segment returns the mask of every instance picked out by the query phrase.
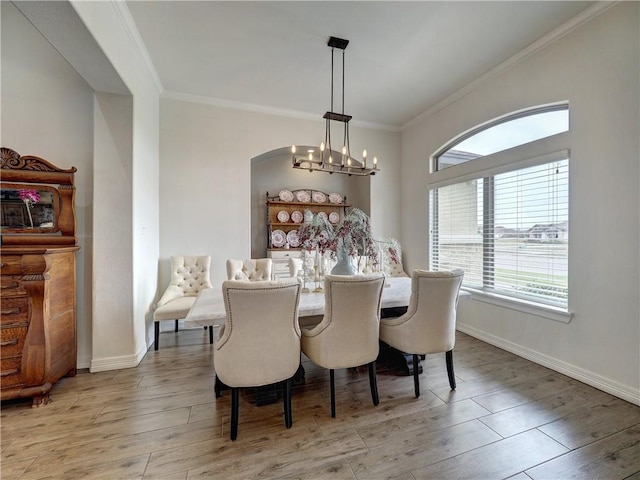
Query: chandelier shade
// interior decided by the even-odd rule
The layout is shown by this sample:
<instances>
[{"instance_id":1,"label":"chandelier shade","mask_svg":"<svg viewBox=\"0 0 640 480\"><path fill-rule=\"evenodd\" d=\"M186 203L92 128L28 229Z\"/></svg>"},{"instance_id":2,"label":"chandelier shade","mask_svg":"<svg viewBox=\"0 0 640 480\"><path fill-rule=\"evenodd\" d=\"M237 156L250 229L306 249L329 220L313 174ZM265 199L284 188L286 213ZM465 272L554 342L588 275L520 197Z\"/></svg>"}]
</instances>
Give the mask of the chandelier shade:
<instances>
[{"instance_id":1,"label":"chandelier shade","mask_svg":"<svg viewBox=\"0 0 640 480\"><path fill-rule=\"evenodd\" d=\"M298 147L294 144L291 148L293 168L314 171L320 171L330 173L337 173L360 176L374 175L378 172L377 157L374 157L371 165L367 165L367 153L366 148L363 152L361 161L354 158L351 154L349 136L349 122L353 117L344 113L344 89L345 67L344 52L350 40L330 37L328 43L331 48L331 109L322 116L325 120L325 138L319 147ZM342 50L342 106L341 113L334 112L334 52L336 48ZM331 134L332 121L342 126L343 138L341 150L337 151L333 149Z\"/></svg>"}]
</instances>

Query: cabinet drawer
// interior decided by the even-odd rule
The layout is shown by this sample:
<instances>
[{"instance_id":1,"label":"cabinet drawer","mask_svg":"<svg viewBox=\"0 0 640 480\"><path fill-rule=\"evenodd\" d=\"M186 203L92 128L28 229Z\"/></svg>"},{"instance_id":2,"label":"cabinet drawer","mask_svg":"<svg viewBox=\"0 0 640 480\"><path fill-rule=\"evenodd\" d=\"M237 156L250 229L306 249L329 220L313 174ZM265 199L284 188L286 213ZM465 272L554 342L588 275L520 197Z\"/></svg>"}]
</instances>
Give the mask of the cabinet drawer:
<instances>
[{"instance_id":1,"label":"cabinet drawer","mask_svg":"<svg viewBox=\"0 0 640 480\"><path fill-rule=\"evenodd\" d=\"M22 256L18 255L2 255L0 263L0 271L2 275L19 274L21 273L21 266Z\"/></svg>"},{"instance_id":2,"label":"cabinet drawer","mask_svg":"<svg viewBox=\"0 0 640 480\"><path fill-rule=\"evenodd\" d=\"M301 258L301 251L299 250L281 249L283 250L269 250L266 255L274 260L293 258Z\"/></svg>"},{"instance_id":3,"label":"cabinet drawer","mask_svg":"<svg viewBox=\"0 0 640 480\"><path fill-rule=\"evenodd\" d=\"M0 290L2 296L6 296L27 295L22 285L22 277L19 275L2 275L0 278Z\"/></svg>"},{"instance_id":4,"label":"cabinet drawer","mask_svg":"<svg viewBox=\"0 0 640 480\"><path fill-rule=\"evenodd\" d=\"M29 302L28 297L24 296L12 297L3 297L0 300L0 304L1 324L3 327L8 326L27 326L29 322Z\"/></svg>"},{"instance_id":5,"label":"cabinet drawer","mask_svg":"<svg viewBox=\"0 0 640 480\"><path fill-rule=\"evenodd\" d=\"M16 356L21 356L28 329L27 327L12 327L8 328L4 328L0 329L0 351L2 358L6 358Z\"/></svg>"},{"instance_id":6,"label":"cabinet drawer","mask_svg":"<svg viewBox=\"0 0 640 480\"><path fill-rule=\"evenodd\" d=\"M0 382L2 388L10 387L24 383L22 378L21 371L22 357L13 357L0 360Z\"/></svg>"}]
</instances>

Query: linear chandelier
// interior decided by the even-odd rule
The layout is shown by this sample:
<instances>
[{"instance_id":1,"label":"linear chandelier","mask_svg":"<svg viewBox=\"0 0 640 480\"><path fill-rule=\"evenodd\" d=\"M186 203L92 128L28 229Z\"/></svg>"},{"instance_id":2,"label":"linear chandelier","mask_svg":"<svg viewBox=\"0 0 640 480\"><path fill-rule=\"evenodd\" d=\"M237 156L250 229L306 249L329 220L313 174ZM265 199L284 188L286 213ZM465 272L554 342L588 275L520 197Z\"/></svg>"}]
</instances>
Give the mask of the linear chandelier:
<instances>
[{"instance_id":1,"label":"linear chandelier","mask_svg":"<svg viewBox=\"0 0 640 480\"><path fill-rule=\"evenodd\" d=\"M326 112L323 117L325 121L325 140L320 144L319 149L312 147L304 147L304 152L298 151L295 144L291 148L293 168L306 170L327 172L331 174L336 173L361 176L375 175L379 170L377 166L377 158L374 156L372 166L367 166L367 150L363 150L362 161L357 160L351 156L349 140L349 122L353 117L344 113L344 52L350 40L341 39L331 36L327 44L331 49L331 110ZM335 48L342 50L342 109L340 114L333 111L334 101L334 52ZM341 152L333 151L331 141L331 122L340 122L343 126L343 144Z\"/></svg>"}]
</instances>

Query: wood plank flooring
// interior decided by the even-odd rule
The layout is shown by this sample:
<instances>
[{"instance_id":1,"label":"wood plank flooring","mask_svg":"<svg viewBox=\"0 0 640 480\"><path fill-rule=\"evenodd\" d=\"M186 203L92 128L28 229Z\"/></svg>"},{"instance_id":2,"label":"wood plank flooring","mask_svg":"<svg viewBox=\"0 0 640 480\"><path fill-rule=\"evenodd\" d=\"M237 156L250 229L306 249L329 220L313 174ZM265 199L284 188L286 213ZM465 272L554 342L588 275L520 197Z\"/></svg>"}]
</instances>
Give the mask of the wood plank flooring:
<instances>
[{"instance_id":1,"label":"wood plank flooring","mask_svg":"<svg viewBox=\"0 0 640 480\"><path fill-rule=\"evenodd\" d=\"M305 385L293 387L293 428L285 430L281 403L256 407L253 392L247 389L241 398L238 441L229 441L230 392L215 400L213 389L213 350L203 329L162 333L160 351L150 350L138 368L92 374L81 371L76 377L61 380L53 389L49 406L32 409L28 400L3 402L1 414L1 479L65 479L308 479L515 479L640 479L640 408L459 332L454 356L457 390L449 390L444 355L428 355L421 376L421 398L413 397L413 379L386 365L378 363L379 406L372 406L366 368L336 371L337 418L331 419L328 392L328 372L303 359L306 375Z\"/></svg>"}]
</instances>

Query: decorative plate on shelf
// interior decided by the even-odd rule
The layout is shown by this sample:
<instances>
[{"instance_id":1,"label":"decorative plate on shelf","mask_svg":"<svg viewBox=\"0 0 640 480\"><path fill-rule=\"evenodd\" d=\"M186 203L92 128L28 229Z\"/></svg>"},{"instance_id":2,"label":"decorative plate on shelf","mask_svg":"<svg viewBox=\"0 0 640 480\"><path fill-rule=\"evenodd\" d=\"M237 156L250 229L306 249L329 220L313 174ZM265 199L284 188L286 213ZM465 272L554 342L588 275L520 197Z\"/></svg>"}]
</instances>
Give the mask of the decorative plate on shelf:
<instances>
[{"instance_id":1,"label":"decorative plate on shelf","mask_svg":"<svg viewBox=\"0 0 640 480\"><path fill-rule=\"evenodd\" d=\"M338 193L333 193L329 194L329 201L330 203L339 204L343 202L343 197Z\"/></svg>"},{"instance_id":2,"label":"decorative plate on shelf","mask_svg":"<svg viewBox=\"0 0 640 480\"><path fill-rule=\"evenodd\" d=\"M307 203L311 200L311 196L307 190L300 190L295 193L295 197L298 202Z\"/></svg>"},{"instance_id":3,"label":"decorative plate on shelf","mask_svg":"<svg viewBox=\"0 0 640 480\"><path fill-rule=\"evenodd\" d=\"M296 210L291 213L291 220L295 223L302 223L304 219L304 214L303 216L302 212Z\"/></svg>"},{"instance_id":4,"label":"decorative plate on shelf","mask_svg":"<svg viewBox=\"0 0 640 480\"><path fill-rule=\"evenodd\" d=\"M300 241L297 230L292 230L287 233L287 240L290 246L294 248L299 246L300 245Z\"/></svg>"},{"instance_id":5,"label":"decorative plate on shelf","mask_svg":"<svg viewBox=\"0 0 640 480\"><path fill-rule=\"evenodd\" d=\"M289 218L289 214L287 211L281 210L283 211L279 211L277 215L277 218L280 223L284 223L288 221L290 217Z\"/></svg>"},{"instance_id":6,"label":"decorative plate on shelf","mask_svg":"<svg viewBox=\"0 0 640 480\"><path fill-rule=\"evenodd\" d=\"M322 192L318 191L314 191L312 194L312 201L316 203L326 203L327 199L326 195Z\"/></svg>"},{"instance_id":7,"label":"decorative plate on shelf","mask_svg":"<svg viewBox=\"0 0 640 480\"><path fill-rule=\"evenodd\" d=\"M328 217L330 222L334 224L338 222L340 218L339 214L336 212L331 212Z\"/></svg>"},{"instance_id":8,"label":"decorative plate on shelf","mask_svg":"<svg viewBox=\"0 0 640 480\"><path fill-rule=\"evenodd\" d=\"M326 220L328 219L327 214L326 212L322 211L320 212L318 212L317 217L319 220Z\"/></svg>"},{"instance_id":9,"label":"decorative plate on shelf","mask_svg":"<svg viewBox=\"0 0 640 480\"><path fill-rule=\"evenodd\" d=\"M273 247L283 247L285 244L287 240L286 234L281 230L274 230L271 235L272 243Z\"/></svg>"},{"instance_id":10,"label":"decorative plate on shelf","mask_svg":"<svg viewBox=\"0 0 640 480\"><path fill-rule=\"evenodd\" d=\"M292 192L288 190L283 190L279 192L279 197L281 201L290 202L294 200L294 196Z\"/></svg>"}]
</instances>

